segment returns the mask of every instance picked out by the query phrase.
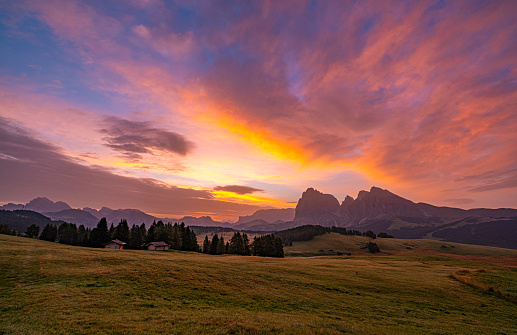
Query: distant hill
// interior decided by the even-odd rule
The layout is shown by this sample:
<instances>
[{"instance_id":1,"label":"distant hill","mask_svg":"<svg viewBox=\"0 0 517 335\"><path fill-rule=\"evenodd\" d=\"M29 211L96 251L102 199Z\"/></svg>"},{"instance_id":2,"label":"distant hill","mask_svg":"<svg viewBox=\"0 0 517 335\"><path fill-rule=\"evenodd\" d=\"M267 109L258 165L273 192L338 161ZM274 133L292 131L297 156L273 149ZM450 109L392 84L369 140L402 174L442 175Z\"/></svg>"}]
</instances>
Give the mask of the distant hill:
<instances>
[{"instance_id":1,"label":"distant hill","mask_svg":"<svg viewBox=\"0 0 517 335\"><path fill-rule=\"evenodd\" d=\"M214 220L209 216L194 217L192 216L186 216L182 218L177 220L173 219L167 219L167 221L175 222L180 223L182 222L186 224L184 225L190 226L221 227L226 227L231 226L223 222L219 222Z\"/></svg>"},{"instance_id":2,"label":"distant hill","mask_svg":"<svg viewBox=\"0 0 517 335\"><path fill-rule=\"evenodd\" d=\"M23 210L25 206L26 205L20 204L8 203L8 204L1 206L0 205L0 210L6 210L10 211L19 210Z\"/></svg>"},{"instance_id":3,"label":"distant hill","mask_svg":"<svg viewBox=\"0 0 517 335\"><path fill-rule=\"evenodd\" d=\"M40 231L45 226L48 224L56 224L60 226L61 222L52 221L50 218L43 215L34 211L22 210L9 211L5 210L0 210L0 224L7 224L9 228L17 231L23 234L30 225L35 224L40 227Z\"/></svg>"},{"instance_id":4,"label":"distant hill","mask_svg":"<svg viewBox=\"0 0 517 335\"><path fill-rule=\"evenodd\" d=\"M131 227L132 224L140 225L144 222L148 228L151 225L153 221L157 221L160 220L155 217L136 209L122 209L114 210L107 207L103 207L98 211L94 209L85 207L82 211L87 211L98 219L105 217L109 223L118 224L121 220L125 219Z\"/></svg>"},{"instance_id":5,"label":"distant hill","mask_svg":"<svg viewBox=\"0 0 517 335\"><path fill-rule=\"evenodd\" d=\"M517 250L467 244L446 242L426 239L408 239L386 238L378 238L374 240L363 236L350 236L333 233L325 233L307 241L294 242L291 246L286 246L285 251L286 255L297 256L334 255L338 252L345 253L350 253L355 256L358 253L369 253L365 249L361 249L366 243L371 241L377 244L380 248L381 252L394 253L417 253L421 252L432 251L454 255L506 256L517 257Z\"/></svg>"},{"instance_id":6,"label":"distant hill","mask_svg":"<svg viewBox=\"0 0 517 335\"><path fill-rule=\"evenodd\" d=\"M251 215L245 216L240 216L239 219L234 225L241 225L255 221L259 220L263 220L264 222L271 223L282 221L284 222L293 220L295 216L295 208L285 208L283 209L262 209L257 211Z\"/></svg>"},{"instance_id":7,"label":"distant hill","mask_svg":"<svg viewBox=\"0 0 517 335\"><path fill-rule=\"evenodd\" d=\"M70 223L74 223L78 225L83 225L86 227L93 228L98 224L99 219L88 212L83 210L77 209L68 209L56 212L42 213L53 220L64 221Z\"/></svg>"}]
</instances>

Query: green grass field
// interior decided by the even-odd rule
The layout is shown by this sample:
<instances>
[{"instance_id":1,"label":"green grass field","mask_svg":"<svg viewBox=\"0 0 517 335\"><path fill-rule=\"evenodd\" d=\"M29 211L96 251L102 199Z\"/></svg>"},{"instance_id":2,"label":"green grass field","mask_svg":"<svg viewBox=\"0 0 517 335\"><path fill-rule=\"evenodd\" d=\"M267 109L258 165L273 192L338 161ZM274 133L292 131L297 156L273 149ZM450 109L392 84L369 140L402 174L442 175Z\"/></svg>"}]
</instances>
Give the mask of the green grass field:
<instances>
[{"instance_id":1,"label":"green grass field","mask_svg":"<svg viewBox=\"0 0 517 335\"><path fill-rule=\"evenodd\" d=\"M183 252L157 252L82 248L0 234L0 334L280 334L517 334L517 306L511 299L517 292L517 268L500 266L429 254L360 255L351 257L289 257L282 259L236 256L214 256ZM498 257L512 257L513 251L498 250L501 256L485 248L485 253Z\"/></svg>"}]
</instances>

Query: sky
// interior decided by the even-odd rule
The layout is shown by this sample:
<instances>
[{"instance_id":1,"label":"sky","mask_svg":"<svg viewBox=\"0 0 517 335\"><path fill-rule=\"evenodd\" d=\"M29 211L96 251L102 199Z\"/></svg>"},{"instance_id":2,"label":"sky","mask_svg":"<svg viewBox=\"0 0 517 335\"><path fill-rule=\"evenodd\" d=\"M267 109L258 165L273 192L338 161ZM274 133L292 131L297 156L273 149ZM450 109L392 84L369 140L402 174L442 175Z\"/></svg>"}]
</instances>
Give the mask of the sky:
<instances>
[{"instance_id":1,"label":"sky","mask_svg":"<svg viewBox=\"0 0 517 335\"><path fill-rule=\"evenodd\" d=\"M177 1L143 0L97 1L56 0L0 1L0 203L24 203L38 196L65 201L73 207L137 208L151 214L172 217L211 215L214 219L231 221L260 209L293 207L308 186L343 199L376 185L414 201L461 208L517 206L517 1L342 1Z\"/></svg>"}]
</instances>

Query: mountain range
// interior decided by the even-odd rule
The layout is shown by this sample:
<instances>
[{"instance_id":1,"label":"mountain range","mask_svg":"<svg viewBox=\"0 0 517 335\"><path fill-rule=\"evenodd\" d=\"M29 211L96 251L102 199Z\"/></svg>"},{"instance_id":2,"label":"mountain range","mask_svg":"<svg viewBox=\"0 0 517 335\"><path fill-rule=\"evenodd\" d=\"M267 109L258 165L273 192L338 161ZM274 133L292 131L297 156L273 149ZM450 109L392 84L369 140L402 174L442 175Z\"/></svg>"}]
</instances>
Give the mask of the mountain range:
<instances>
[{"instance_id":1,"label":"mountain range","mask_svg":"<svg viewBox=\"0 0 517 335\"><path fill-rule=\"evenodd\" d=\"M100 218L106 217L109 223L117 224L122 219L126 219L130 225L145 223L148 227L153 221L182 222L191 226L229 227L241 230L266 231L277 231L307 224L316 225L345 227L362 231L371 230L376 233L385 232L399 238L427 238L442 239L448 241L517 248L517 209L502 208L498 209L490 209L480 208L467 210L448 207L439 207L424 203L416 203L381 188L373 187L368 191L360 191L355 199L348 195L341 203L332 195L320 192L310 187L302 194L295 209L262 209L248 216L241 216L237 222L233 223L215 221L209 216L196 217L188 216L178 219L158 218L136 209L119 209L115 210L105 207L98 210L86 207L82 209L74 209L62 201L54 202L46 198L37 198L24 205L10 203L0 207L4 210L25 209L40 213L56 221L64 221L94 227Z\"/></svg>"},{"instance_id":2,"label":"mountain range","mask_svg":"<svg viewBox=\"0 0 517 335\"><path fill-rule=\"evenodd\" d=\"M333 195L322 193L312 188L306 190L298 202L294 220L282 224L287 227L293 227L305 224L315 224L326 226L348 227L362 231L371 230L376 233L385 232L399 238L422 238L441 239L446 241L486 245L517 249L517 209L502 208L498 209L491 209L479 208L466 210L457 208L445 207L439 207L424 203L416 203L385 190L373 186L369 191L360 191L356 199L347 196L341 204Z\"/></svg>"}]
</instances>

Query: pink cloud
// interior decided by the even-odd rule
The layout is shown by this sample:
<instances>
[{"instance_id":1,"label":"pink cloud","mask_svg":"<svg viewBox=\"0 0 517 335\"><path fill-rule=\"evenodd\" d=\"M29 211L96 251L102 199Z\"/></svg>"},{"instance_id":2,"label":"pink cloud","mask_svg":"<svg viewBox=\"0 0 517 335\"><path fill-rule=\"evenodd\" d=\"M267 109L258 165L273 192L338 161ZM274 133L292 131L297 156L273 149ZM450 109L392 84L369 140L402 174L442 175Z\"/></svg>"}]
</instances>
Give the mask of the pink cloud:
<instances>
[{"instance_id":1,"label":"pink cloud","mask_svg":"<svg viewBox=\"0 0 517 335\"><path fill-rule=\"evenodd\" d=\"M446 188L483 191L502 186L513 187L514 174L506 175L517 166L517 142L515 113L517 66L515 0L483 3L464 1L447 2L442 9L427 1L406 4L372 1L349 6L342 2L319 2L314 9L304 3L272 2L242 4L240 16L214 3L202 4L199 9L204 23L197 31L174 31L165 16L171 13L159 4L135 4L157 17L157 22L143 24L130 18L113 17L80 2L58 1L50 3L26 3L60 38L74 44L74 51L96 67L90 79L92 86L103 91L114 92L129 99L150 101L161 109L150 113L172 115L187 124L198 122L197 116L204 113L218 127L220 119L231 120L253 136L244 137L255 145L259 137L301 153L300 162L320 161L341 164L363 172L374 180L383 180L395 186L406 187L435 196ZM493 171L498 177L482 178L487 171ZM461 179L470 175L480 175L478 179Z\"/></svg>"}]
</instances>

